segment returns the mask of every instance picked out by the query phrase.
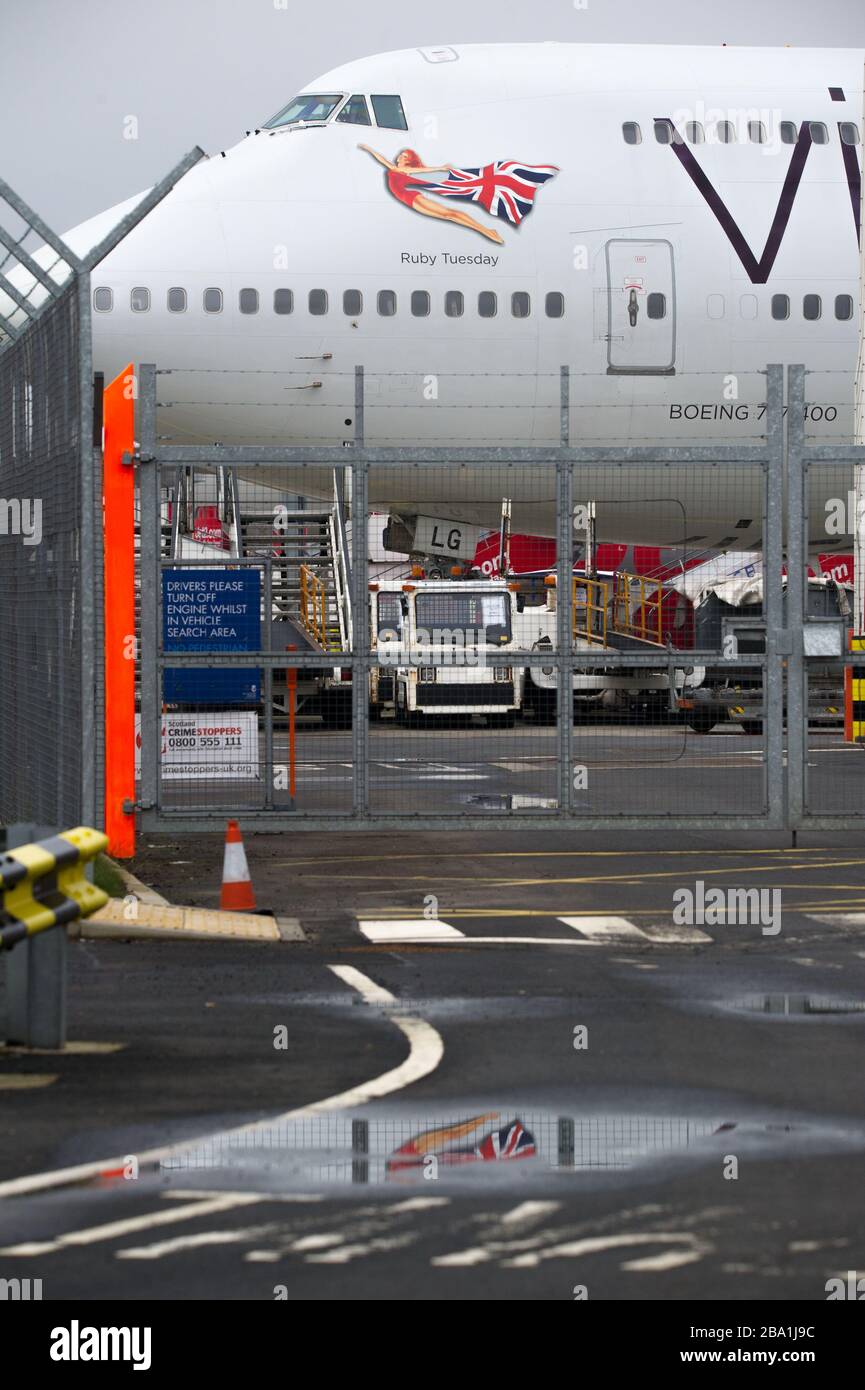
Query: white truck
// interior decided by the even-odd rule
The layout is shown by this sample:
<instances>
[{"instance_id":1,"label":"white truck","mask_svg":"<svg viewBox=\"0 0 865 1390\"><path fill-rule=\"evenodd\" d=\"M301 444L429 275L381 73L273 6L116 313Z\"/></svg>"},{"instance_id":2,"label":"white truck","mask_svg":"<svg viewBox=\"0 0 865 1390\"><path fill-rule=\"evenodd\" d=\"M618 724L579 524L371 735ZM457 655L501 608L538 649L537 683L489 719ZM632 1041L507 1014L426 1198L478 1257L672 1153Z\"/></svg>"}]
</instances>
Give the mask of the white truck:
<instances>
[{"instance_id":1,"label":"white truck","mask_svg":"<svg viewBox=\"0 0 865 1390\"><path fill-rule=\"evenodd\" d=\"M489 726L508 727L514 724L521 706L522 672L515 653L514 664L489 664L490 654L509 650L514 644L515 595L502 580L445 580L399 579L370 584L371 645L380 659L371 674L370 705L373 717L391 714L398 723L414 724L429 716L484 716Z\"/></svg>"}]
</instances>

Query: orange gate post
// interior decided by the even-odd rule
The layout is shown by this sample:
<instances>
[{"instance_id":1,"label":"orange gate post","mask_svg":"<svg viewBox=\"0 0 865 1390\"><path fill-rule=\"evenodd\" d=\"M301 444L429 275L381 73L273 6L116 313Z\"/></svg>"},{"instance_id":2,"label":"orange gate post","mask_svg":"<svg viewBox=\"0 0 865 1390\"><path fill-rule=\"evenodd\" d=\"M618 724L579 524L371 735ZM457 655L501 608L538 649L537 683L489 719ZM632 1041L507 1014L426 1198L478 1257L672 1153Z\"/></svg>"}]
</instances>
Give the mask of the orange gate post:
<instances>
[{"instance_id":1,"label":"orange gate post","mask_svg":"<svg viewBox=\"0 0 865 1390\"><path fill-rule=\"evenodd\" d=\"M131 858L135 852L135 812L123 808L135 802L135 611L134 558L135 552L134 469L123 461L123 454L134 450L134 375L132 363L105 388L104 397L103 498L105 617L105 831L109 840L108 852L119 858Z\"/></svg>"}]
</instances>

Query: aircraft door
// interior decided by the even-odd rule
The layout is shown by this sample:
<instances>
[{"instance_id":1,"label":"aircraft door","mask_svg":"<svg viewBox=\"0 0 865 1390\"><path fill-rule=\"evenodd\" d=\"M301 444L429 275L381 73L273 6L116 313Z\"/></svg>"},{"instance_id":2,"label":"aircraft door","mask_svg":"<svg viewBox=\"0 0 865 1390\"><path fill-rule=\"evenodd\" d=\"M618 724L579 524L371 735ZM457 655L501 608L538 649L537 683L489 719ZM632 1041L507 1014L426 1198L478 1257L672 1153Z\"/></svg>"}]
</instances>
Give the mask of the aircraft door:
<instances>
[{"instance_id":1,"label":"aircraft door","mask_svg":"<svg viewBox=\"0 0 865 1390\"><path fill-rule=\"evenodd\" d=\"M676 303L673 246L666 240L622 239L607 241L606 251L608 315L608 374L671 375L675 373L676 335Z\"/></svg>"}]
</instances>

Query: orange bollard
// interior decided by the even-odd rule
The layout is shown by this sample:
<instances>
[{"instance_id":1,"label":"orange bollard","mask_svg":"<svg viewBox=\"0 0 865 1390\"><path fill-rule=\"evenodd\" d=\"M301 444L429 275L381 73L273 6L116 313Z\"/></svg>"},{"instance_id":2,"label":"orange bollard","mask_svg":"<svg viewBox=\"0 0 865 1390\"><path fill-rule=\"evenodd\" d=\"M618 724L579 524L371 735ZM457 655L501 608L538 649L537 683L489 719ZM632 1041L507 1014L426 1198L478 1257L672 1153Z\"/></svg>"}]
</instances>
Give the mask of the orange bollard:
<instances>
[{"instance_id":1,"label":"orange bollard","mask_svg":"<svg viewBox=\"0 0 865 1390\"><path fill-rule=\"evenodd\" d=\"M287 684L289 699L289 782L290 804L294 806L296 786L296 711L297 689L297 668L289 667L287 673ZM296 645L292 644L287 647L288 652L296 651Z\"/></svg>"}]
</instances>

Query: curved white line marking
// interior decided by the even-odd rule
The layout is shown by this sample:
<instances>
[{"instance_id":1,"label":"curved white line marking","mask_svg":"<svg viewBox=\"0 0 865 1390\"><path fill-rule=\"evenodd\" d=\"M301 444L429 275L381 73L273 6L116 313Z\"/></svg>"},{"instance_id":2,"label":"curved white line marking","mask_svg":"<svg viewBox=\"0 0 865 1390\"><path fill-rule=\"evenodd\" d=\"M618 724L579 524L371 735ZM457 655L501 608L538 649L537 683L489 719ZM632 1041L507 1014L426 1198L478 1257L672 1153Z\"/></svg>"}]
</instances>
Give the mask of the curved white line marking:
<instances>
[{"instance_id":1,"label":"curved white line marking","mask_svg":"<svg viewBox=\"0 0 865 1390\"><path fill-rule=\"evenodd\" d=\"M151 1149L138 1155L139 1164L153 1163L198 1147L206 1143L263 1130L292 1120L363 1104L401 1089L426 1076L438 1066L445 1050L441 1035L426 1021L413 1017L404 1017L397 1013L385 1012L385 1016L404 1034L410 1046L409 1055L400 1065L367 1082L310 1105L294 1109L273 1117L229 1130ZM0 1182L0 1198L21 1195L86 1180L98 1176L107 1170L122 1170L126 1161L125 1157L115 1156L62 1169ZM399 1004L396 997L352 966L328 966L343 982L360 993L367 1003L386 1006Z\"/></svg>"}]
</instances>

